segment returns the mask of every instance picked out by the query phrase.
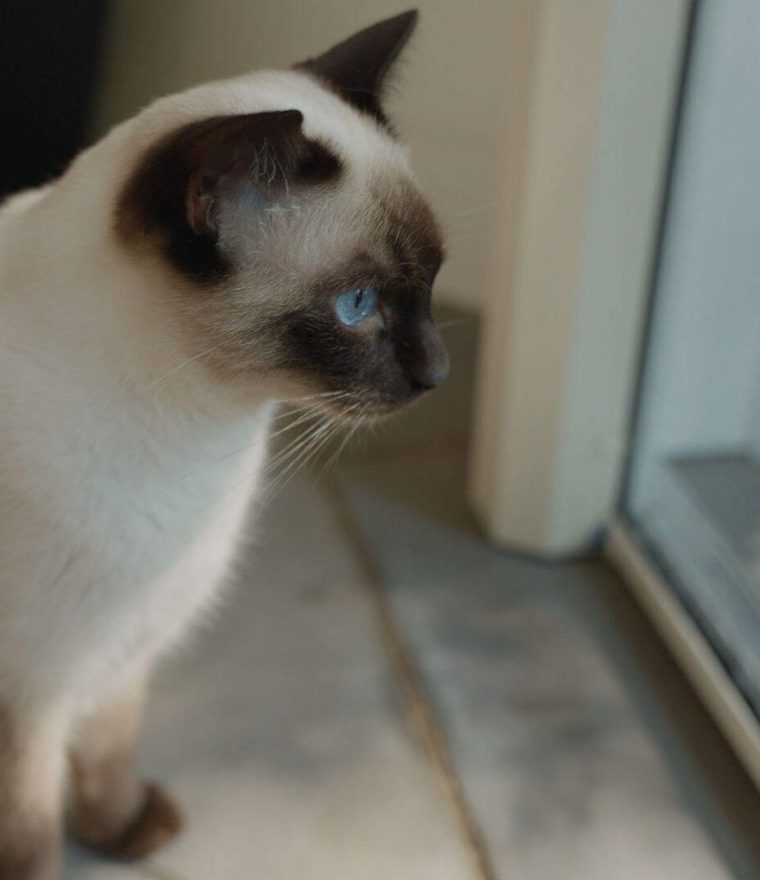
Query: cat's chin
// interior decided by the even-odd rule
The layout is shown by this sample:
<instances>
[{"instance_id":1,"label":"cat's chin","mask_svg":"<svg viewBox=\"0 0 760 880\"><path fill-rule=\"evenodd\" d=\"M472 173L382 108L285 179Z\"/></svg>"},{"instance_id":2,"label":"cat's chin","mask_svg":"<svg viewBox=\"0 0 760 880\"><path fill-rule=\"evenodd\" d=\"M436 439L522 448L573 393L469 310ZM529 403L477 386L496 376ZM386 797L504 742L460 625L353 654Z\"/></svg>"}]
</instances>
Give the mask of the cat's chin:
<instances>
[{"instance_id":1,"label":"cat's chin","mask_svg":"<svg viewBox=\"0 0 760 880\"><path fill-rule=\"evenodd\" d=\"M307 408L346 423L380 421L409 408L425 396L425 389L408 386L388 390L374 389L366 385L352 388L333 388L294 374L281 374L276 377L270 377L265 389L259 388L259 392L269 399L297 408Z\"/></svg>"},{"instance_id":2,"label":"cat's chin","mask_svg":"<svg viewBox=\"0 0 760 880\"><path fill-rule=\"evenodd\" d=\"M325 403L323 409L337 420L347 423L363 422L368 423L379 422L389 418L413 405L421 398L422 394L412 394L402 399L387 399L357 394L355 397L343 400Z\"/></svg>"},{"instance_id":3,"label":"cat's chin","mask_svg":"<svg viewBox=\"0 0 760 880\"><path fill-rule=\"evenodd\" d=\"M284 375L269 380L263 390L263 397L297 409L308 409L341 421L350 422L368 419L382 418L402 408L404 404L361 389L339 389L326 387L318 383L306 382L301 377ZM262 389L258 388L258 393L262 394Z\"/></svg>"}]
</instances>

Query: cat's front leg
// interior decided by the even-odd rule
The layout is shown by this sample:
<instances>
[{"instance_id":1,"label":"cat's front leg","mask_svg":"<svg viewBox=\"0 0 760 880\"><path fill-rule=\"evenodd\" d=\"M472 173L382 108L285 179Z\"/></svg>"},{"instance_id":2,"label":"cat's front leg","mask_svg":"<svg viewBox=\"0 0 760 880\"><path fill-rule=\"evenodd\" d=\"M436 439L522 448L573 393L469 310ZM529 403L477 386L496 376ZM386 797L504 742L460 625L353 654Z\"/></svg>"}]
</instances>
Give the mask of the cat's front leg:
<instances>
[{"instance_id":1,"label":"cat's front leg","mask_svg":"<svg viewBox=\"0 0 760 880\"><path fill-rule=\"evenodd\" d=\"M0 699L0 880L58 880L60 872L62 784L64 775L66 718L62 712L14 708L11 702Z\"/></svg>"},{"instance_id":2,"label":"cat's front leg","mask_svg":"<svg viewBox=\"0 0 760 880\"><path fill-rule=\"evenodd\" d=\"M181 813L170 798L156 785L145 783L136 776L134 768L135 747L142 717L146 685L144 675L135 675L118 687L93 715L86 718L79 726L70 750L71 772L71 814L72 832L78 841L89 848L113 858L128 860L143 858L166 844L182 829Z\"/></svg>"}]
</instances>

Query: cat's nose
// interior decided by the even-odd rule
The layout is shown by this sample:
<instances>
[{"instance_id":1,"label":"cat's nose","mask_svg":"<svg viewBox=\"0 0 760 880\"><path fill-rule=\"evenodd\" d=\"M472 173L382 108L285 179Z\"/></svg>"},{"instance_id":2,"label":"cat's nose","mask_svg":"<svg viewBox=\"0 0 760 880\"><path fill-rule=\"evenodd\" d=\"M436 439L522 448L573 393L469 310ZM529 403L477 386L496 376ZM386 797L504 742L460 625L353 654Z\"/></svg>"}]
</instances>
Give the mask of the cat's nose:
<instances>
[{"instance_id":1,"label":"cat's nose","mask_svg":"<svg viewBox=\"0 0 760 880\"><path fill-rule=\"evenodd\" d=\"M415 384L422 390L429 390L438 386L447 378L449 371L449 357L442 337L439 331L431 321L423 330L420 345L416 356L410 365L410 374Z\"/></svg>"}]
</instances>

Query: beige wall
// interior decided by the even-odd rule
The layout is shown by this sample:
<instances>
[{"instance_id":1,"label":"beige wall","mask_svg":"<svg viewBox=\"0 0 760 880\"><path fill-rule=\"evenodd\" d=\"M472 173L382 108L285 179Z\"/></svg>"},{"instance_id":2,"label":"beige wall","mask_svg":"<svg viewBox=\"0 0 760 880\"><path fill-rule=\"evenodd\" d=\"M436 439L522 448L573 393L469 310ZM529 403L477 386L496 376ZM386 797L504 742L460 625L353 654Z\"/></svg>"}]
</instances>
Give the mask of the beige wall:
<instances>
[{"instance_id":1,"label":"beige wall","mask_svg":"<svg viewBox=\"0 0 760 880\"><path fill-rule=\"evenodd\" d=\"M419 0L422 24L402 67L397 89L389 104L403 137L411 143L417 172L440 213L448 234L450 259L438 286L442 297L478 309L483 297L496 198L494 180L504 173L502 154L509 118L506 83L509 77L506 43L516 9L532 0ZM284 66L323 49L369 23L409 7L394 0L323 0L311 3L300 0L116 0L95 127L99 130L133 113L152 98L210 78L236 74L255 67Z\"/></svg>"}]
</instances>

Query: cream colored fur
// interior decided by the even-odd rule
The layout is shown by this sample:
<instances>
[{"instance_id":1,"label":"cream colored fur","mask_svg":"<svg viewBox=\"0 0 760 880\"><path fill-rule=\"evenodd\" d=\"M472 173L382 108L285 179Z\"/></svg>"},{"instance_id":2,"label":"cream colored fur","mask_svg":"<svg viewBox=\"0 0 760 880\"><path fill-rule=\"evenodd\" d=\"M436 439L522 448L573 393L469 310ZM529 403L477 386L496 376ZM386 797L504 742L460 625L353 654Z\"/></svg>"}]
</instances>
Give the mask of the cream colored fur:
<instances>
[{"instance_id":1,"label":"cream colored fur","mask_svg":"<svg viewBox=\"0 0 760 880\"><path fill-rule=\"evenodd\" d=\"M171 312L173 278L160 264L134 258L113 236L113 211L118 192L141 155L164 134L190 121L216 115L293 108L303 111L307 136L322 138L351 159L346 198L356 198L383 170L407 178L405 151L370 118L360 115L304 74L264 72L205 86L157 102L79 156L63 177L50 186L12 198L0 211L0 714L18 731L34 729L45 748L24 758L26 811L57 811L63 770L61 754L79 720L182 637L216 601L241 539L251 500L260 488L269 428L277 397L271 388L252 389L244 405L209 375L201 352L189 346ZM45 862L33 879L55 876L55 863Z\"/></svg>"}]
</instances>

